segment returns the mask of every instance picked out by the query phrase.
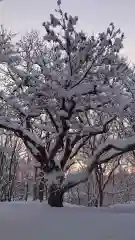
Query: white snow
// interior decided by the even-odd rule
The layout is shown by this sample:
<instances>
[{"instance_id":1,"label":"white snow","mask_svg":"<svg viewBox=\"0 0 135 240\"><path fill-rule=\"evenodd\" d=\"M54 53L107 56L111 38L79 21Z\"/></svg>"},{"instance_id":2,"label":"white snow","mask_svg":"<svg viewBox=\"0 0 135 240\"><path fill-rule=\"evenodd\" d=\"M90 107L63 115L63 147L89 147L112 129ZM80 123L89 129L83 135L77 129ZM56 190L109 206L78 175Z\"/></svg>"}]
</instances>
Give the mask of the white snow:
<instances>
[{"instance_id":1,"label":"white snow","mask_svg":"<svg viewBox=\"0 0 135 240\"><path fill-rule=\"evenodd\" d=\"M94 89L92 84L88 84L84 83L86 84L80 84L80 85L73 88L68 92L68 98L70 98L75 95L81 95L86 94L93 91L93 89Z\"/></svg>"},{"instance_id":2,"label":"white snow","mask_svg":"<svg viewBox=\"0 0 135 240\"><path fill-rule=\"evenodd\" d=\"M59 185L60 183L60 178L63 177L64 177L64 173L61 171L52 171L51 173L47 174L45 174L45 179L47 179L47 184L50 185L54 184Z\"/></svg>"},{"instance_id":3,"label":"white snow","mask_svg":"<svg viewBox=\"0 0 135 240\"><path fill-rule=\"evenodd\" d=\"M46 203L42 203L29 201L26 203L22 202L8 203L0 203L0 239L9 240L52 240L56 239L73 240L81 240L85 239L96 240L135 240L135 204L111 207L99 209L94 208L80 207L73 206L73 207L67 205L63 208L50 208Z\"/></svg>"},{"instance_id":4,"label":"white snow","mask_svg":"<svg viewBox=\"0 0 135 240\"><path fill-rule=\"evenodd\" d=\"M113 158L117 153L119 155L121 153L128 152L133 150L135 145L135 135L131 136L124 139L114 139L108 140L104 143L100 145L99 146L92 158L92 162L93 162L97 161L102 162L109 158L109 159ZM110 146L110 149L106 151L107 150L105 150L107 146Z\"/></svg>"},{"instance_id":5,"label":"white snow","mask_svg":"<svg viewBox=\"0 0 135 240\"><path fill-rule=\"evenodd\" d=\"M87 169L83 168L85 169L82 169L81 171L69 173L66 178L63 184L64 187L66 185L73 182L74 183L78 182L84 179L87 179L88 178L88 174Z\"/></svg>"},{"instance_id":6,"label":"white snow","mask_svg":"<svg viewBox=\"0 0 135 240\"><path fill-rule=\"evenodd\" d=\"M57 114L62 117L68 118L66 117L68 117L68 113L66 111L62 110L60 110Z\"/></svg>"}]
</instances>

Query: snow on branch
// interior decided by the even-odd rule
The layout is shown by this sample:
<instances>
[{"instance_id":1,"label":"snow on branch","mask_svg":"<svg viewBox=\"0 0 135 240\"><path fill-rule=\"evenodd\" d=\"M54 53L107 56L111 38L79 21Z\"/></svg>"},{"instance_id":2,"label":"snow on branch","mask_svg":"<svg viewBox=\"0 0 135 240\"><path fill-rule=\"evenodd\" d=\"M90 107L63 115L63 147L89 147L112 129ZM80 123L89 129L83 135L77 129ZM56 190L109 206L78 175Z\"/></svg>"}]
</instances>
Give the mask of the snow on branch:
<instances>
[{"instance_id":1,"label":"snow on branch","mask_svg":"<svg viewBox=\"0 0 135 240\"><path fill-rule=\"evenodd\" d=\"M92 162L102 163L107 162L115 157L128 152L131 151L135 150L135 136L133 136L125 139L121 139L115 140L116 139L106 141L103 145L99 146L99 147L95 153L92 159Z\"/></svg>"},{"instance_id":2,"label":"snow on branch","mask_svg":"<svg viewBox=\"0 0 135 240\"><path fill-rule=\"evenodd\" d=\"M44 165L46 161L48 161L47 153L44 146L39 138L33 133L32 133L26 129L21 126L20 125L20 124L12 122L4 118L2 119L1 117L0 122L0 128L2 128L13 131L16 135L22 139L28 148L35 157L38 158L38 155L41 154L41 159L39 161L40 163L41 161L42 165L44 160Z\"/></svg>"},{"instance_id":3,"label":"snow on branch","mask_svg":"<svg viewBox=\"0 0 135 240\"><path fill-rule=\"evenodd\" d=\"M66 191L71 188L79 184L87 181L94 168L100 163L100 164L109 162L111 160L125 153L135 150L135 136L133 136L125 139L111 140L106 142L100 146L98 148L95 152L90 162L87 167L81 170L80 172L74 173L69 174L63 184L64 191Z\"/></svg>"}]
</instances>

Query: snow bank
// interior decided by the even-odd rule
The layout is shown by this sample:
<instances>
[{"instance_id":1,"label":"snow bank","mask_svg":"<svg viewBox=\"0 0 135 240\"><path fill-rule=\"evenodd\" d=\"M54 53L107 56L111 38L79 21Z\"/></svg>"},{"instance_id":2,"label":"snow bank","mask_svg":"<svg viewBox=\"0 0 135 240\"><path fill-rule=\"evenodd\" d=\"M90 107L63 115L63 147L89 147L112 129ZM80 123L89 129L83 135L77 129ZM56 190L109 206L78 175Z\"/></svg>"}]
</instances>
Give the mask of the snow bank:
<instances>
[{"instance_id":1,"label":"snow bank","mask_svg":"<svg viewBox=\"0 0 135 240\"><path fill-rule=\"evenodd\" d=\"M73 204L68 203L64 203L64 207L77 208L85 207L86 206Z\"/></svg>"},{"instance_id":2,"label":"snow bank","mask_svg":"<svg viewBox=\"0 0 135 240\"><path fill-rule=\"evenodd\" d=\"M126 213L131 214L131 213L135 214L135 202L133 201L129 202L128 202L124 204L117 204L109 206L110 207L106 210L112 213Z\"/></svg>"},{"instance_id":3,"label":"snow bank","mask_svg":"<svg viewBox=\"0 0 135 240\"><path fill-rule=\"evenodd\" d=\"M7 240L54 240L58 239L71 240L81 240L85 239L96 240L135 240L135 214L131 214L131 212L125 214L121 214L111 208L107 208L97 209L84 207L82 208L72 207L67 207L59 209L57 208L51 208L45 203L33 202L29 202L25 203L23 202L7 203L0 203L0 239ZM133 204L131 204L132 209L133 208ZM124 206L123 209L127 207L128 206ZM117 210L121 208L117 207Z\"/></svg>"}]
</instances>

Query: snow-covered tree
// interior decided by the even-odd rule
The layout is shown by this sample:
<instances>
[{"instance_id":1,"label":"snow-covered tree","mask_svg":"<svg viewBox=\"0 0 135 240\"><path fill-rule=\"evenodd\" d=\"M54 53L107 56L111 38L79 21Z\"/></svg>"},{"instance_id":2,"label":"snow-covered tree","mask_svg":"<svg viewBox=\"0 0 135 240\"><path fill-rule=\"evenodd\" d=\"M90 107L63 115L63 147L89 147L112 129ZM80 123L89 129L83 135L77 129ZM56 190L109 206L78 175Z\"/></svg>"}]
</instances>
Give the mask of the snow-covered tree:
<instances>
[{"instance_id":1,"label":"snow-covered tree","mask_svg":"<svg viewBox=\"0 0 135 240\"><path fill-rule=\"evenodd\" d=\"M50 21L43 23L46 33L44 37L44 41L40 40L34 34L34 39L28 38L18 43L16 47L17 55L21 58L11 57L12 61L7 58L3 60L2 56L4 49L8 49L8 45L0 50L1 62L6 61L6 65L4 68L4 75L6 82L4 89L0 94L0 127L14 132L24 143L31 153L34 158L40 163L42 171L45 173L45 177L48 181L48 203L52 206L62 206L63 198L63 194L70 188L82 182L87 180L89 175L95 167L99 159L104 162L111 158L129 150L129 144L119 148L116 142L105 143L102 147L96 150L91 160L86 169L76 175L66 177L65 173L73 162L75 157L79 152L83 145L94 136L105 134L109 130L109 126L115 118L123 119L127 114L126 109L128 106L130 96L126 91L123 84L127 77L127 66L119 55L121 49L124 36L119 29L116 30L113 23L110 24L106 31L95 36L88 37L83 31L78 32L75 28L79 17L73 17L62 11L61 6L61 1L57 1L58 8L56 12L57 17L52 14L50 16ZM115 153L111 151L111 157L105 155L105 159L99 156L113 147L115 148ZM3 56L10 56L10 51Z\"/></svg>"}]
</instances>

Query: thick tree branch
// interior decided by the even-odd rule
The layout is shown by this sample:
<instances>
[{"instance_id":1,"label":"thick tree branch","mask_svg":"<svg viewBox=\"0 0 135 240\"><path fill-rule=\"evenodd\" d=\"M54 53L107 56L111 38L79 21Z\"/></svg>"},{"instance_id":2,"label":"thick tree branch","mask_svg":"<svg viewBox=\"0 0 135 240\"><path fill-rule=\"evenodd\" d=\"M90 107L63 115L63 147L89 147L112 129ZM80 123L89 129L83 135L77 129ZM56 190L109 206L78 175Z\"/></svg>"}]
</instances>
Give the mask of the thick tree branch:
<instances>
[{"instance_id":1,"label":"thick tree branch","mask_svg":"<svg viewBox=\"0 0 135 240\"><path fill-rule=\"evenodd\" d=\"M56 139L56 141L55 145L51 151L49 157L49 159L54 159L55 156L57 152L60 148L61 147L63 147L63 143L64 137L65 137L68 130L69 130L69 126L68 125L67 120L70 120L71 117L76 104L73 100L70 103L70 107L68 111L68 117L65 118L64 116L61 116L62 129L61 127L60 132ZM66 100L62 99L62 109L60 110L65 110L65 101Z\"/></svg>"},{"instance_id":2,"label":"thick tree branch","mask_svg":"<svg viewBox=\"0 0 135 240\"><path fill-rule=\"evenodd\" d=\"M40 140L36 135L25 129L23 127L16 123L14 123L5 119L0 119L0 128L3 128L14 132L15 134L16 135L22 139L26 145L33 155L35 157L37 157L36 153L37 154L40 154L40 158L38 157L38 159L43 166L43 162L44 160L44 164L48 162L48 158L47 153L44 146Z\"/></svg>"},{"instance_id":3,"label":"thick tree branch","mask_svg":"<svg viewBox=\"0 0 135 240\"><path fill-rule=\"evenodd\" d=\"M73 151L70 157L70 159L74 158L82 147L84 146L90 137L91 136L86 136L84 139L82 138L83 139L81 143L80 141L80 143L75 150L76 151Z\"/></svg>"},{"instance_id":4,"label":"thick tree branch","mask_svg":"<svg viewBox=\"0 0 135 240\"><path fill-rule=\"evenodd\" d=\"M52 123L52 124L55 128L58 133L58 129L59 130L55 120L52 114L49 110L50 109L46 109L46 111L48 114Z\"/></svg>"},{"instance_id":5,"label":"thick tree branch","mask_svg":"<svg viewBox=\"0 0 135 240\"><path fill-rule=\"evenodd\" d=\"M71 140L67 137L66 141L64 154L60 162L62 170L63 170L65 166L72 151L71 144Z\"/></svg>"},{"instance_id":6,"label":"thick tree branch","mask_svg":"<svg viewBox=\"0 0 135 240\"><path fill-rule=\"evenodd\" d=\"M73 187L77 186L79 184L87 181L90 175L97 165L97 164L102 163L106 163L110 161L112 159L121 155L122 154L135 150L135 135L124 140L113 140L108 143L107 142L96 151L91 160L91 163L83 170L82 171L75 180L74 180L71 175L71 179L69 175L69 179L67 178L65 183L63 185L63 191L66 191ZM108 153L108 156L107 154L102 156L102 154L106 154L104 153ZM109 154L109 150L110 152Z\"/></svg>"}]
</instances>

